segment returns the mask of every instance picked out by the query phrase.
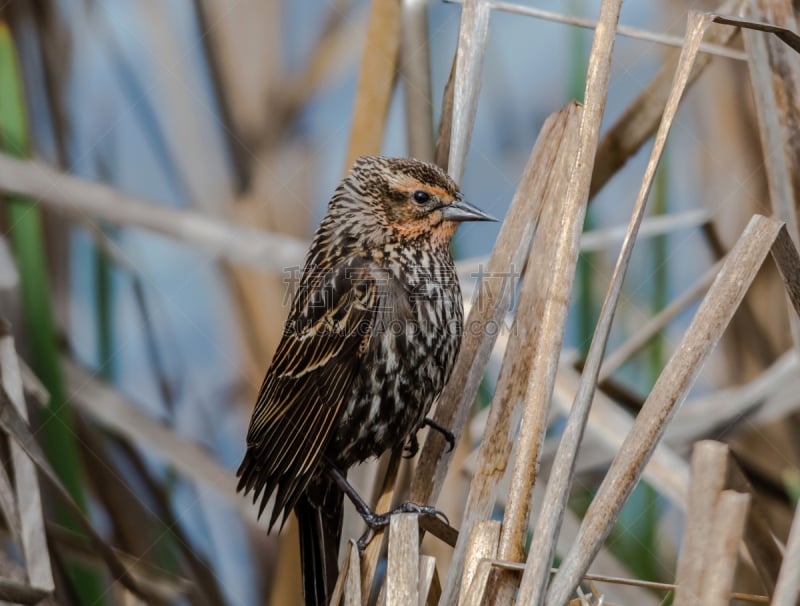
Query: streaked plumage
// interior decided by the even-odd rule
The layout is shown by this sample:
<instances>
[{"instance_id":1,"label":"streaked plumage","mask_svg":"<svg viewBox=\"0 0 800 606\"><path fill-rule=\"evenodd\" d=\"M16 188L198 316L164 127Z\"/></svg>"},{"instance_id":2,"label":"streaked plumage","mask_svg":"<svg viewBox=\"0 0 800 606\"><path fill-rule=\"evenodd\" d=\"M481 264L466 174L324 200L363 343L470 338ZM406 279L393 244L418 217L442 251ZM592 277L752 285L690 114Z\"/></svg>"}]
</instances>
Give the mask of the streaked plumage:
<instances>
[{"instance_id":1,"label":"streaked plumage","mask_svg":"<svg viewBox=\"0 0 800 606\"><path fill-rule=\"evenodd\" d=\"M336 577L336 558L341 530L342 494L324 471L329 464L345 472L351 466L406 442L417 429L450 376L459 348L462 319L461 293L448 246L459 221L489 218L462 201L457 185L437 166L406 159L363 156L339 185L312 242L283 336L262 385L247 435L247 451L239 471L239 490L253 491L261 513L274 492L269 528L294 509L299 518L306 603L324 602Z\"/></svg>"}]
</instances>

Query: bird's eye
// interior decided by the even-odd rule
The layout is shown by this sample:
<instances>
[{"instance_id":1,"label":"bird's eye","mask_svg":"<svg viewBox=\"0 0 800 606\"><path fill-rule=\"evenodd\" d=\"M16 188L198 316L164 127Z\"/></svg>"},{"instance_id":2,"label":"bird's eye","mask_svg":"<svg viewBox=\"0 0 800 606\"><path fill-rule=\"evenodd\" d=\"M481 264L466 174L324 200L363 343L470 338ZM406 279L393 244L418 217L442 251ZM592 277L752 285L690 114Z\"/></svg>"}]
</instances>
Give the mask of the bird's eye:
<instances>
[{"instance_id":1,"label":"bird's eye","mask_svg":"<svg viewBox=\"0 0 800 606\"><path fill-rule=\"evenodd\" d=\"M414 201L419 204L424 204L430 200L430 196L427 192L420 190L414 192L413 197Z\"/></svg>"}]
</instances>

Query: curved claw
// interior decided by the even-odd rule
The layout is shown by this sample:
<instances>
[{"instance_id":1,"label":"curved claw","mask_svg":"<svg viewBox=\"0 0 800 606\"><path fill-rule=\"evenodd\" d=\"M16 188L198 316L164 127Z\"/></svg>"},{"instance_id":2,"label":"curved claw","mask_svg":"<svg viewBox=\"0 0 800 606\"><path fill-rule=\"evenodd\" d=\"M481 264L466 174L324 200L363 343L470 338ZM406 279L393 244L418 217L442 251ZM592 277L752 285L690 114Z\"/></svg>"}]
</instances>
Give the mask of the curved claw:
<instances>
[{"instance_id":1,"label":"curved claw","mask_svg":"<svg viewBox=\"0 0 800 606\"><path fill-rule=\"evenodd\" d=\"M374 529L368 526L367 529L357 541L356 543L359 553L362 557L367 546L371 541L374 537L376 533Z\"/></svg>"},{"instance_id":2,"label":"curved claw","mask_svg":"<svg viewBox=\"0 0 800 606\"><path fill-rule=\"evenodd\" d=\"M392 512L384 514L378 514L371 512L361 516L368 528L357 541L358 552L363 555L364 550L378 532L383 530L389 523Z\"/></svg>"},{"instance_id":3,"label":"curved claw","mask_svg":"<svg viewBox=\"0 0 800 606\"><path fill-rule=\"evenodd\" d=\"M441 434L448 444L448 448L447 452L452 452L455 447L455 436L453 432L427 417L423 421L422 425L427 426L435 430Z\"/></svg>"},{"instance_id":4,"label":"curved claw","mask_svg":"<svg viewBox=\"0 0 800 606\"><path fill-rule=\"evenodd\" d=\"M404 449L403 458L410 459L414 457L418 453L419 449L419 444L417 439L416 434L412 433L409 437L409 442Z\"/></svg>"}]
</instances>

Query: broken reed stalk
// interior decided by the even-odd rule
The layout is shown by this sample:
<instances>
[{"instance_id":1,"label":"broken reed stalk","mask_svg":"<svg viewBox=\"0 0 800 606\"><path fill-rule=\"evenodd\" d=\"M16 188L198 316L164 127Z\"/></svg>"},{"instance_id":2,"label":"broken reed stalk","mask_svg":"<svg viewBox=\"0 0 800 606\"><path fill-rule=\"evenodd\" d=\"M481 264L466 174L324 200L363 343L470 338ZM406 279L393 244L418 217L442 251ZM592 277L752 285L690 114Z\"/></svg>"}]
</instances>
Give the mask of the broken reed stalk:
<instances>
[{"instance_id":1,"label":"broken reed stalk","mask_svg":"<svg viewBox=\"0 0 800 606\"><path fill-rule=\"evenodd\" d=\"M472 527L467 544L461 581L461 586L468 589L476 575L479 564L483 559L495 559L501 530L501 523L496 520L477 520ZM466 601L464 591L459 598L459 605L463 605ZM458 569L454 569L453 574L457 574Z\"/></svg>"},{"instance_id":2,"label":"broken reed stalk","mask_svg":"<svg viewBox=\"0 0 800 606\"><path fill-rule=\"evenodd\" d=\"M437 570L435 557L428 555L423 555L420 557L419 586L420 606L438 606L441 595L441 585Z\"/></svg>"},{"instance_id":3,"label":"broken reed stalk","mask_svg":"<svg viewBox=\"0 0 800 606\"><path fill-rule=\"evenodd\" d=\"M677 566L675 601L675 606L701 606L699 601L702 593L704 563L708 560L712 529L716 504L725 484L729 452L727 445L714 441L706 440L695 444L691 458L691 479L683 540Z\"/></svg>"},{"instance_id":4,"label":"broken reed stalk","mask_svg":"<svg viewBox=\"0 0 800 606\"><path fill-rule=\"evenodd\" d=\"M712 522L709 535L701 589L702 593L698 605L709 606L728 606L741 542L751 496L730 490L723 490L719 495L712 516Z\"/></svg>"},{"instance_id":5,"label":"broken reed stalk","mask_svg":"<svg viewBox=\"0 0 800 606\"><path fill-rule=\"evenodd\" d=\"M345 593L344 600L345 606L361 606L362 602L362 579L360 573L361 566L359 550L355 542L351 541L349 553L349 569L347 573L345 584Z\"/></svg>"},{"instance_id":6,"label":"broken reed stalk","mask_svg":"<svg viewBox=\"0 0 800 606\"><path fill-rule=\"evenodd\" d=\"M525 603L538 604L545 595L549 568L555 551L556 541L572 484L575 462L597 385L598 376L624 279L636 240L638 229L644 215L646 204L668 135L706 27L712 22L708 16L692 14L687 27L686 39L654 145L632 214L630 224L616 264L585 363L579 386L562 435L546 489L543 507L539 515L530 550L536 557L530 558L520 586L520 599Z\"/></svg>"},{"instance_id":7,"label":"broken reed stalk","mask_svg":"<svg viewBox=\"0 0 800 606\"><path fill-rule=\"evenodd\" d=\"M385 589L387 606L413 605L419 603L419 515L411 513L392 516L390 521L388 547L387 568Z\"/></svg>"}]
</instances>

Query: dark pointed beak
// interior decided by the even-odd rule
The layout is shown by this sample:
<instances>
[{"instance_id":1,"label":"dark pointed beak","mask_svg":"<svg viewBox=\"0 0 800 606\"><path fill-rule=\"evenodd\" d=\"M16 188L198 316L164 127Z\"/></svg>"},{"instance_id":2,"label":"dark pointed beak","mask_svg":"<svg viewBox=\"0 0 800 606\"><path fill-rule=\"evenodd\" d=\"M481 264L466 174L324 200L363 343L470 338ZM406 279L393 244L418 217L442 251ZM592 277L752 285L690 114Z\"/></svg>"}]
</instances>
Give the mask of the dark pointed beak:
<instances>
[{"instance_id":1,"label":"dark pointed beak","mask_svg":"<svg viewBox=\"0 0 800 606\"><path fill-rule=\"evenodd\" d=\"M439 208L445 220L461 222L462 221L497 221L497 219L486 213L474 206L463 200L457 200L451 204L445 205Z\"/></svg>"}]
</instances>

